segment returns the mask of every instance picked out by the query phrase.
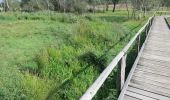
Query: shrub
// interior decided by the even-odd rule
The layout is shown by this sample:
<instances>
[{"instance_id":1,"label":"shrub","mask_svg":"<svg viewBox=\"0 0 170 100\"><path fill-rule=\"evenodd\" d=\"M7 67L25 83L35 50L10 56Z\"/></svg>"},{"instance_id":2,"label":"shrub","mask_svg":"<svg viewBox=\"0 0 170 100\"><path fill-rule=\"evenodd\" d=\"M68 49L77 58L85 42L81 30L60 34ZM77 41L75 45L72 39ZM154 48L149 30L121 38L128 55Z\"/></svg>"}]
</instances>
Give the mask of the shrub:
<instances>
[{"instance_id":1,"label":"shrub","mask_svg":"<svg viewBox=\"0 0 170 100\"><path fill-rule=\"evenodd\" d=\"M60 20L59 18L60 22L71 23L75 23L77 20L78 19L75 15L69 14L65 15L67 14L63 14L60 18Z\"/></svg>"},{"instance_id":2,"label":"shrub","mask_svg":"<svg viewBox=\"0 0 170 100\"><path fill-rule=\"evenodd\" d=\"M85 64L89 62L82 62L77 59L80 52L83 52L77 50L72 47L68 46L63 46L62 49L53 48L51 47L44 51L40 53L40 54L37 58L38 68L40 74L43 78L47 78L51 80L55 80L57 83L55 84L55 88L50 91L47 97L47 99L51 100L52 98L63 99L78 99L86 89L92 82L95 79L93 79L96 75L97 74L97 70L95 71L93 67L91 65Z\"/></svg>"},{"instance_id":3,"label":"shrub","mask_svg":"<svg viewBox=\"0 0 170 100\"><path fill-rule=\"evenodd\" d=\"M88 15L87 15L84 17L90 21L94 21L95 20L92 16Z\"/></svg>"},{"instance_id":4,"label":"shrub","mask_svg":"<svg viewBox=\"0 0 170 100\"><path fill-rule=\"evenodd\" d=\"M79 0L76 0L76 3L74 5L74 11L78 13L79 14L81 14L85 12L86 10L87 3Z\"/></svg>"}]
</instances>

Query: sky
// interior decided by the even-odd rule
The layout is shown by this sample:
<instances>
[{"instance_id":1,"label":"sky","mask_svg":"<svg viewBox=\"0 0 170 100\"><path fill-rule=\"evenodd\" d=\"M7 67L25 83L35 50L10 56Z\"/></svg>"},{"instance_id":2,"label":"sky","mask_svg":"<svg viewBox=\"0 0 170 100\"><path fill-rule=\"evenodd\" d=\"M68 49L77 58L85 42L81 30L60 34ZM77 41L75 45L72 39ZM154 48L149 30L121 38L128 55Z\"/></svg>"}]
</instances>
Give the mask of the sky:
<instances>
[{"instance_id":1,"label":"sky","mask_svg":"<svg viewBox=\"0 0 170 100\"><path fill-rule=\"evenodd\" d=\"M1 3L3 0L0 0ZM19 1L21 0L17 0Z\"/></svg>"}]
</instances>

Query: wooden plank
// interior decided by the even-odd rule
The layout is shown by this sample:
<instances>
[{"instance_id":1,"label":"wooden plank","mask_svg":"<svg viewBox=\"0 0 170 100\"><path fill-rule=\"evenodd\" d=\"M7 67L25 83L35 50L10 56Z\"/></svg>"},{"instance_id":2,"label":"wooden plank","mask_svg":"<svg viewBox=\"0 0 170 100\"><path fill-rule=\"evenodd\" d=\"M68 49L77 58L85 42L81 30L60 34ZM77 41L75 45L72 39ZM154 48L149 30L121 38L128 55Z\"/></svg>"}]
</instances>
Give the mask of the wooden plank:
<instances>
[{"instance_id":1,"label":"wooden plank","mask_svg":"<svg viewBox=\"0 0 170 100\"><path fill-rule=\"evenodd\" d=\"M132 77L131 82L135 84L144 85L145 86L146 85L151 86L155 87L154 86L158 88L168 92L169 94L170 92L170 91L169 87L166 87L162 85L158 82L156 82L150 83L148 80L144 81L144 79L138 79L140 78L136 79L138 78L133 78Z\"/></svg>"},{"instance_id":2,"label":"wooden plank","mask_svg":"<svg viewBox=\"0 0 170 100\"><path fill-rule=\"evenodd\" d=\"M144 78L133 76L132 79L133 80L142 82L150 84L164 88L169 89L170 89L170 85L167 83L165 84L161 82L158 80L154 80L146 78ZM163 84L164 84L164 85L163 86Z\"/></svg>"},{"instance_id":3,"label":"wooden plank","mask_svg":"<svg viewBox=\"0 0 170 100\"><path fill-rule=\"evenodd\" d=\"M130 84L128 85L130 86L139 88L145 90L153 92L159 94L164 95L170 97L170 90L163 87L158 86L151 83L148 83L135 80L131 80Z\"/></svg>"},{"instance_id":4,"label":"wooden plank","mask_svg":"<svg viewBox=\"0 0 170 100\"><path fill-rule=\"evenodd\" d=\"M162 95L150 92L140 89L133 87L129 86L127 89L127 91L135 92L136 93L147 96L147 97L151 97L156 99L159 100L170 100L170 98Z\"/></svg>"},{"instance_id":5,"label":"wooden plank","mask_svg":"<svg viewBox=\"0 0 170 100\"><path fill-rule=\"evenodd\" d=\"M151 40L155 38L158 38L163 40L165 38L164 42L165 41L169 41L168 38L169 36L170 38L170 34L167 33L167 31L164 32L167 34L160 34L160 32L156 32L155 34L151 35L150 39L151 37L150 41ZM156 35L156 33L157 33L157 34Z\"/></svg>"},{"instance_id":6,"label":"wooden plank","mask_svg":"<svg viewBox=\"0 0 170 100\"><path fill-rule=\"evenodd\" d=\"M157 42L154 40L149 40L151 41L147 42L147 45L151 45L162 46L162 45L165 46L170 47L170 43L169 42L170 40L166 41L165 40L161 41L157 41Z\"/></svg>"},{"instance_id":7,"label":"wooden plank","mask_svg":"<svg viewBox=\"0 0 170 100\"><path fill-rule=\"evenodd\" d=\"M144 69L138 68L136 68L135 73L150 73L154 75L156 74L157 75L166 76L164 77L170 77L170 73L168 71L166 72L161 71L163 72L160 71L150 70L143 68ZM169 79L170 79L170 78L169 78Z\"/></svg>"},{"instance_id":8,"label":"wooden plank","mask_svg":"<svg viewBox=\"0 0 170 100\"><path fill-rule=\"evenodd\" d=\"M140 99L126 95L124 96L124 100L142 100Z\"/></svg>"},{"instance_id":9,"label":"wooden plank","mask_svg":"<svg viewBox=\"0 0 170 100\"><path fill-rule=\"evenodd\" d=\"M153 37L151 38L150 39L150 40L157 41L167 42L167 44L170 40L163 39L158 37Z\"/></svg>"},{"instance_id":10,"label":"wooden plank","mask_svg":"<svg viewBox=\"0 0 170 100\"><path fill-rule=\"evenodd\" d=\"M169 44L165 45L167 44L155 43L148 43L147 46L155 47L168 48L170 47ZM169 42L170 42L170 41L169 40Z\"/></svg>"},{"instance_id":11,"label":"wooden plank","mask_svg":"<svg viewBox=\"0 0 170 100\"><path fill-rule=\"evenodd\" d=\"M138 65L149 66L153 66L162 68L166 68L169 69L170 67L170 62L169 61L165 61L157 59L149 59L145 57L146 58L142 57L141 57L139 62Z\"/></svg>"},{"instance_id":12,"label":"wooden plank","mask_svg":"<svg viewBox=\"0 0 170 100\"><path fill-rule=\"evenodd\" d=\"M161 48L157 46L148 46L146 47L144 48L146 49L151 50L164 51L162 52L166 51L164 52L169 51L170 51L170 48Z\"/></svg>"},{"instance_id":13,"label":"wooden plank","mask_svg":"<svg viewBox=\"0 0 170 100\"><path fill-rule=\"evenodd\" d=\"M147 51L153 53L151 52L163 53L169 55L170 55L170 51L168 51L168 49L164 49L163 51L163 49L161 50L158 48L160 47L156 48L145 48L144 51ZM169 50L170 50L170 49L169 49Z\"/></svg>"},{"instance_id":14,"label":"wooden plank","mask_svg":"<svg viewBox=\"0 0 170 100\"><path fill-rule=\"evenodd\" d=\"M170 67L170 62L166 61L159 60L155 59L150 59L142 57L141 57L139 62L138 65L149 66L153 66L163 68L169 69Z\"/></svg>"},{"instance_id":15,"label":"wooden plank","mask_svg":"<svg viewBox=\"0 0 170 100\"><path fill-rule=\"evenodd\" d=\"M144 54L141 56L145 58L152 59L161 60L170 62L170 58L168 57L160 56L149 54Z\"/></svg>"},{"instance_id":16,"label":"wooden plank","mask_svg":"<svg viewBox=\"0 0 170 100\"><path fill-rule=\"evenodd\" d=\"M148 43L147 48L157 48L168 49L169 51L169 46L163 45L164 44L160 45L159 44L155 44L151 45L153 44L149 44ZM170 41L169 40L169 42L170 42Z\"/></svg>"},{"instance_id":17,"label":"wooden plank","mask_svg":"<svg viewBox=\"0 0 170 100\"><path fill-rule=\"evenodd\" d=\"M169 92L163 90L156 86L146 85L141 85L133 83L130 83L129 86L141 89L147 91L158 94L164 96L169 97L170 99L170 95Z\"/></svg>"},{"instance_id":18,"label":"wooden plank","mask_svg":"<svg viewBox=\"0 0 170 100\"><path fill-rule=\"evenodd\" d=\"M156 76L169 79L169 75L157 73L155 72L153 72L149 71L151 72L147 71L135 71L134 74L140 74L140 75L144 74L152 76Z\"/></svg>"},{"instance_id":19,"label":"wooden plank","mask_svg":"<svg viewBox=\"0 0 170 100\"><path fill-rule=\"evenodd\" d=\"M161 74L162 73L169 75L170 75L170 67L169 69L165 68L158 67L152 66L148 66L138 65L136 69L136 70L147 71L149 71L147 70L154 72L152 71L157 72Z\"/></svg>"},{"instance_id":20,"label":"wooden plank","mask_svg":"<svg viewBox=\"0 0 170 100\"><path fill-rule=\"evenodd\" d=\"M162 41L149 40L148 39L147 44L154 44L152 43L161 44L170 45L170 42ZM170 33L169 36L170 38ZM166 37L167 37L167 36L166 35ZM169 41L170 41L170 40L169 39Z\"/></svg>"},{"instance_id":21,"label":"wooden plank","mask_svg":"<svg viewBox=\"0 0 170 100\"><path fill-rule=\"evenodd\" d=\"M148 79L151 79L156 81L160 81L164 83L169 84L169 78L156 75L150 76L152 75L148 76L150 75L146 75L142 74L144 75L137 74L132 75L135 77L140 77Z\"/></svg>"},{"instance_id":22,"label":"wooden plank","mask_svg":"<svg viewBox=\"0 0 170 100\"><path fill-rule=\"evenodd\" d=\"M170 53L163 52L157 51L146 50L145 49L144 54L151 55L161 56L170 58Z\"/></svg>"},{"instance_id":23,"label":"wooden plank","mask_svg":"<svg viewBox=\"0 0 170 100\"><path fill-rule=\"evenodd\" d=\"M156 99L142 95L134 92L128 91L126 91L126 95L133 97L140 98L138 99L145 100L156 100Z\"/></svg>"}]
</instances>

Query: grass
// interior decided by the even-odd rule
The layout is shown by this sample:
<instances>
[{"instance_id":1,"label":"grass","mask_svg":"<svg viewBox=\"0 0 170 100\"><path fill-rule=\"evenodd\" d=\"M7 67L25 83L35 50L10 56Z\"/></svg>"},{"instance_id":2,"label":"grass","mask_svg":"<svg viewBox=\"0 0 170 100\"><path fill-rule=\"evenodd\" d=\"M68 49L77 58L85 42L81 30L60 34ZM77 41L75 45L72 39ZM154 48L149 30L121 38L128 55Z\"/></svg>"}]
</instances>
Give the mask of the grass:
<instances>
[{"instance_id":1,"label":"grass","mask_svg":"<svg viewBox=\"0 0 170 100\"><path fill-rule=\"evenodd\" d=\"M169 23L170 26L170 18L167 18L167 22Z\"/></svg>"},{"instance_id":2,"label":"grass","mask_svg":"<svg viewBox=\"0 0 170 100\"><path fill-rule=\"evenodd\" d=\"M1 68L0 73L0 99L18 99L43 100L47 99L52 100L67 99L71 100L78 99L103 70L111 60L121 49L141 26L144 24L145 20L129 20L126 16L126 12L122 11L112 13L111 12L91 14L89 13L82 15L56 13L54 12L48 12L26 13L16 12L0 13L0 56L0 64ZM101 99L108 98L105 96L101 97L97 96ZM110 95L115 98L115 93ZM114 81L115 77L110 80ZM113 86L113 92L115 89ZM107 95L111 94L104 94Z\"/></svg>"}]
</instances>

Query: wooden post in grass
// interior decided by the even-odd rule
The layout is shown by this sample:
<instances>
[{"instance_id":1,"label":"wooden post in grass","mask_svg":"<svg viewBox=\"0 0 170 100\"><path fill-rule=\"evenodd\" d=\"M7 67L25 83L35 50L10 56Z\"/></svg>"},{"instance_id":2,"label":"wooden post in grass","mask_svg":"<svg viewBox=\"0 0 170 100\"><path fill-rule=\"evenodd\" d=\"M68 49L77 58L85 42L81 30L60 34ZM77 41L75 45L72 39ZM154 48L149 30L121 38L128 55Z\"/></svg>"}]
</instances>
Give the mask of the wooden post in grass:
<instances>
[{"instance_id":1,"label":"wooden post in grass","mask_svg":"<svg viewBox=\"0 0 170 100\"><path fill-rule=\"evenodd\" d=\"M127 57L126 53L121 59L118 64L117 78L117 95L119 95L123 87L125 80L125 75L126 61L126 55Z\"/></svg>"}]
</instances>

